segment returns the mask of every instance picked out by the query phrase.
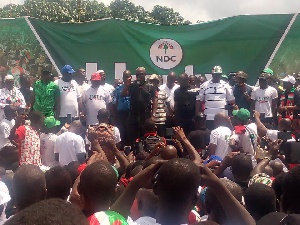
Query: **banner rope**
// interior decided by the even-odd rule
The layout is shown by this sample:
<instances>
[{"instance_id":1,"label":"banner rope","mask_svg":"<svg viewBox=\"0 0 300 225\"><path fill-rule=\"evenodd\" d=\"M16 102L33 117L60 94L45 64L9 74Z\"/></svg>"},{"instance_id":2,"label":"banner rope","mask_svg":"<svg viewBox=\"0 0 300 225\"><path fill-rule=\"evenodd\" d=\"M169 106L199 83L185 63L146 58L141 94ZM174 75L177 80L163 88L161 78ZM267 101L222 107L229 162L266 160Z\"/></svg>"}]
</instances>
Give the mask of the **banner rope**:
<instances>
[{"instance_id":1,"label":"banner rope","mask_svg":"<svg viewBox=\"0 0 300 225\"><path fill-rule=\"evenodd\" d=\"M265 69L269 67L273 60L275 56L281 45L285 39L291 28L297 17L299 13L295 13L286 29L278 43L269 59L265 67Z\"/></svg>"},{"instance_id":2,"label":"banner rope","mask_svg":"<svg viewBox=\"0 0 300 225\"><path fill-rule=\"evenodd\" d=\"M50 53L45 45L39 35L36 31L29 19L28 16L25 16L24 18L31 30L34 34L36 38L39 42L41 46L50 60L52 64L57 72L60 77L61 75L61 74L60 70L56 64Z\"/></svg>"}]
</instances>

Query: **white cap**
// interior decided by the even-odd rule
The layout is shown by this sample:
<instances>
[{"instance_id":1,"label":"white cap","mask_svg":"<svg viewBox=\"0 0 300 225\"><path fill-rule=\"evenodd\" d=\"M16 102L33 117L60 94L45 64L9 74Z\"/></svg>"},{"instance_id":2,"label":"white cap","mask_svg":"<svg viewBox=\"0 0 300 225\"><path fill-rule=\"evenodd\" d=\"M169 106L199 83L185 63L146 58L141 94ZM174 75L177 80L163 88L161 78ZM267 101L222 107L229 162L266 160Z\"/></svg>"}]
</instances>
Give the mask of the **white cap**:
<instances>
[{"instance_id":1,"label":"white cap","mask_svg":"<svg viewBox=\"0 0 300 225\"><path fill-rule=\"evenodd\" d=\"M6 81L7 80L14 80L14 77L11 75L6 75L4 80Z\"/></svg>"},{"instance_id":2,"label":"white cap","mask_svg":"<svg viewBox=\"0 0 300 225\"><path fill-rule=\"evenodd\" d=\"M212 70L212 73L215 74L222 74L223 72L222 73L222 68L219 66L214 66Z\"/></svg>"},{"instance_id":3,"label":"white cap","mask_svg":"<svg viewBox=\"0 0 300 225\"><path fill-rule=\"evenodd\" d=\"M9 191L7 187L4 182L0 181L0 205L2 205L10 201L11 199L10 194L9 196Z\"/></svg>"},{"instance_id":4,"label":"white cap","mask_svg":"<svg viewBox=\"0 0 300 225\"><path fill-rule=\"evenodd\" d=\"M100 74L101 73L105 73L105 71L103 70L99 70L95 72Z\"/></svg>"},{"instance_id":5,"label":"white cap","mask_svg":"<svg viewBox=\"0 0 300 225\"><path fill-rule=\"evenodd\" d=\"M296 79L292 76L291 75L287 75L285 78L281 79L280 80L284 82L289 82L293 84L293 85L296 83Z\"/></svg>"},{"instance_id":6,"label":"white cap","mask_svg":"<svg viewBox=\"0 0 300 225\"><path fill-rule=\"evenodd\" d=\"M156 74L152 74L149 78L149 80L156 80L160 81L160 79L158 75Z\"/></svg>"}]
</instances>

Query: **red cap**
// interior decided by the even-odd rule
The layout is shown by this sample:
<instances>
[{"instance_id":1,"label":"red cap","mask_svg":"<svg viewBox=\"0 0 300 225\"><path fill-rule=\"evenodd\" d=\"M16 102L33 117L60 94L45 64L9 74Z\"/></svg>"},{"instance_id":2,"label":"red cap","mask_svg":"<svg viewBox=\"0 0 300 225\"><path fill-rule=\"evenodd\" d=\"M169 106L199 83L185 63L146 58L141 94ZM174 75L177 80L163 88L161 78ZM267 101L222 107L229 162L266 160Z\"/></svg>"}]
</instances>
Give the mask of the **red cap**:
<instances>
[{"instance_id":1,"label":"red cap","mask_svg":"<svg viewBox=\"0 0 300 225\"><path fill-rule=\"evenodd\" d=\"M102 78L100 74L96 72L91 75L91 80L100 81Z\"/></svg>"}]
</instances>

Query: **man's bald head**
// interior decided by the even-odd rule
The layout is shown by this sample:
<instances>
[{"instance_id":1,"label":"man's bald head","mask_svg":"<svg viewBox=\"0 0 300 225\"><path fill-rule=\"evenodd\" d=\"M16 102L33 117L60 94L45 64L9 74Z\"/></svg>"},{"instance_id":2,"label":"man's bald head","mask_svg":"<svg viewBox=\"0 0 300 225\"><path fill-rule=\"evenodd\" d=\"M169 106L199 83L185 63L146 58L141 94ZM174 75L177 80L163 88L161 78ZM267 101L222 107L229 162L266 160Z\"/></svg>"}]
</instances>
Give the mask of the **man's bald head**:
<instances>
[{"instance_id":1,"label":"man's bald head","mask_svg":"<svg viewBox=\"0 0 300 225\"><path fill-rule=\"evenodd\" d=\"M147 74L146 73L146 69L143 67L137 67L136 72L136 74L141 73Z\"/></svg>"},{"instance_id":2,"label":"man's bald head","mask_svg":"<svg viewBox=\"0 0 300 225\"><path fill-rule=\"evenodd\" d=\"M223 112L221 113L219 113L215 114L214 121L215 126L216 128L220 126L222 126L231 127L231 123L229 117Z\"/></svg>"},{"instance_id":3,"label":"man's bald head","mask_svg":"<svg viewBox=\"0 0 300 225\"><path fill-rule=\"evenodd\" d=\"M180 86L186 88L184 87L188 87L189 83L188 85L188 75L185 73L184 73L180 75L179 74L178 81L180 85Z\"/></svg>"},{"instance_id":4,"label":"man's bald head","mask_svg":"<svg viewBox=\"0 0 300 225\"><path fill-rule=\"evenodd\" d=\"M274 160L270 162L269 165L272 169L273 171L273 176L275 177L281 173L283 172L283 166L282 162L274 161Z\"/></svg>"},{"instance_id":5,"label":"man's bald head","mask_svg":"<svg viewBox=\"0 0 300 225\"><path fill-rule=\"evenodd\" d=\"M38 166L32 165L23 165L18 169L14 175L13 180L13 187L16 204L18 211L19 211L35 203L44 199L46 194L46 183L44 174Z\"/></svg>"},{"instance_id":6,"label":"man's bald head","mask_svg":"<svg viewBox=\"0 0 300 225\"><path fill-rule=\"evenodd\" d=\"M278 129L281 131L291 131L292 127L292 121L288 118L284 118L280 120L278 125Z\"/></svg>"},{"instance_id":7,"label":"man's bald head","mask_svg":"<svg viewBox=\"0 0 300 225\"><path fill-rule=\"evenodd\" d=\"M138 67L136 70L136 79L140 81L145 81L146 71L147 70L143 67Z\"/></svg>"},{"instance_id":8,"label":"man's bald head","mask_svg":"<svg viewBox=\"0 0 300 225\"><path fill-rule=\"evenodd\" d=\"M176 80L176 76L175 72L170 72L167 77L167 82L168 86L171 86L169 87L173 86Z\"/></svg>"},{"instance_id":9,"label":"man's bald head","mask_svg":"<svg viewBox=\"0 0 300 225\"><path fill-rule=\"evenodd\" d=\"M174 158L178 158L177 151L177 150L174 146L170 145L166 145L168 146L165 146L162 150L160 154L160 157L164 160L169 160Z\"/></svg>"},{"instance_id":10,"label":"man's bald head","mask_svg":"<svg viewBox=\"0 0 300 225\"><path fill-rule=\"evenodd\" d=\"M70 124L69 131L74 133L76 134L80 134L82 131L82 122L81 124L80 120L75 120Z\"/></svg>"},{"instance_id":11,"label":"man's bald head","mask_svg":"<svg viewBox=\"0 0 300 225\"><path fill-rule=\"evenodd\" d=\"M129 70L125 70L123 73L123 77L127 77L131 76L131 71Z\"/></svg>"},{"instance_id":12,"label":"man's bald head","mask_svg":"<svg viewBox=\"0 0 300 225\"><path fill-rule=\"evenodd\" d=\"M174 71L170 71L168 74L168 76L173 76L174 77L175 76L176 78L176 73Z\"/></svg>"}]
</instances>

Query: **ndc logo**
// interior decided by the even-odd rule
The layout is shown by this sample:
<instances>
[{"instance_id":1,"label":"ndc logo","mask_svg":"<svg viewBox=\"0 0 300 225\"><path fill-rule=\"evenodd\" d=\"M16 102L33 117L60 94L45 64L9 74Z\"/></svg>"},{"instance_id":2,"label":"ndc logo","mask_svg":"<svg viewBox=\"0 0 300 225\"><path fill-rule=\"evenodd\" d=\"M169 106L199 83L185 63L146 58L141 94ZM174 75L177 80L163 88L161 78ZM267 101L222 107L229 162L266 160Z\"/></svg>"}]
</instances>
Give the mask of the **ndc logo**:
<instances>
[{"instance_id":1,"label":"ndc logo","mask_svg":"<svg viewBox=\"0 0 300 225\"><path fill-rule=\"evenodd\" d=\"M158 67L162 69L169 69L173 68L179 64L181 62L183 54L182 49L178 42L174 40L170 39L160 39L156 41L155 41L150 48L150 57L153 63Z\"/></svg>"}]
</instances>

